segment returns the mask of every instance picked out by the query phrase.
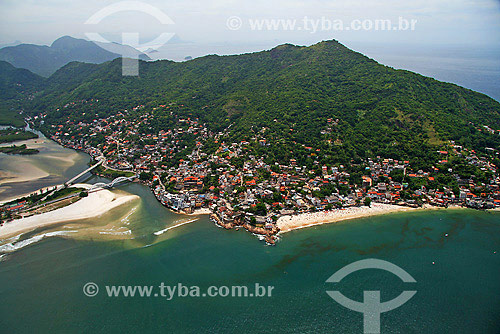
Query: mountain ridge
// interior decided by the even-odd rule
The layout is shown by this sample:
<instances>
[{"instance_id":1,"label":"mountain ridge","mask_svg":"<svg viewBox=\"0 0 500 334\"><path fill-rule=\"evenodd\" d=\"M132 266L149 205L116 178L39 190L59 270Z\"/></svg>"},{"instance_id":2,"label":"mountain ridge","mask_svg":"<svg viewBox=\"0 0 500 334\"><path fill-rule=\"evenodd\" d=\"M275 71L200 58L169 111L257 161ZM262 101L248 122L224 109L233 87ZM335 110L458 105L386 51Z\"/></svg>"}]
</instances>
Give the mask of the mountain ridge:
<instances>
[{"instance_id":1,"label":"mountain ridge","mask_svg":"<svg viewBox=\"0 0 500 334\"><path fill-rule=\"evenodd\" d=\"M264 128L276 148L271 159L286 161L297 146L315 147L324 153L324 159L344 162L369 156L379 155L423 161L440 147L451 140L475 149L500 148L498 139L477 131L476 127L485 125L500 129L500 104L487 96L453 84L445 83L408 71L394 69L381 64L332 40L319 43L308 47L285 44L266 51L239 55L223 56L211 55L179 63L166 60L139 63L140 77L122 77L120 59L100 64L69 63L45 80L42 89L25 107L31 113L47 113L47 124L69 117L72 121L90 121L97 116L101 117L142 105L143 113L152 113L158 121L151 127L151 133L157 132L169 124L169 115L157 110L159 105L184 105L178 110L183 116L198 118L209 125L213 131L229 131L227 140L246 138ZM83 105L78 101L99 101ZM337 126L331 127L328 122L334 122Z\"/></svg>"},{"instance_id":2,"label":"mountain ridge","mask_svg":"<svg viewBox=\"0 0 500 334\"><path fill-rule=\"evenodd\" d=\"M416 158L434 151L437 145L453 140L475 147L482 147L485 142L492 146L498 145L495 139L472 136L470 123L500 127L500 104L487 96L453 84L445 83L404 70L395 70L348 48L334 40L322 42L308 47L284 44L267 51L238 55L223 56L211 55L180 63L169 61L140 62L140 77L121 77L121 61L116 60L100 65L82 65L75 63L63 68L48 80L48 88L33 101L32 107L34 111L52 110L47 117L57 119L69 116L77 121L83 118L79 114L85 112L87 122L96 113L101 117L142 104L149 113L159 105L171 103L188 106L184 116L196 117L210 125L215 132L232 127L228 139L244 138L260 128L267 128L282 151L291 150L293 145L279 143L285 141L308 146L325 145L325 139L340 145L325 148L345 162L352 158L376 155L411 157ZM92 99L100 101L91 107L84 105L77 109L63 111L60 107L71 102ZM339 126L327 134L323 133L328 119L339 120ZM157 113L158 123L152 127L152 132L159 131L166 115ZM279 161L287 160L289 154L280 154ZM63 88L71 76L72 84ZM82 73L77 69L81 66L86 68ZM51 116L56 108L61 109Z\"/></svg>"},{"instance_id":3,"label":"mountain ridge","mask_svg":"<svg viewBox=\"0 0 500 334\"><path fill-rule=\"evenodd\" d=\"M93 63L100 63L112 60L118 58L123 54L128 57L139 57L139 59L150 60L148 56L130 47L114 43L96 43L67 36L63 36L54 41L50 46L29 44L22 44L0 49L0 60L6 61L18 68L25 68L39 75L47 77L68 63L74 61Z\"/></svg>"}]
</instances>

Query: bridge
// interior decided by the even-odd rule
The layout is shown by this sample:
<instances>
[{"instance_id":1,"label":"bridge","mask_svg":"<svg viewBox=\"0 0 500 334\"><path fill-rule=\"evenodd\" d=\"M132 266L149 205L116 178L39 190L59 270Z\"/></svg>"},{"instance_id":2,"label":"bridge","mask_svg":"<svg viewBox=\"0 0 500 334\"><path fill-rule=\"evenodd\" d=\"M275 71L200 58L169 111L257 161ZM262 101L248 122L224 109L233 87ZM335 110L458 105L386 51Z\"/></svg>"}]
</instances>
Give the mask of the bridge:
<instances>
[{"instance_id":1,"label":"bridge","mask_svg":"<svg viewBox=\"0 0 500 334\"><path fill-rule=\"evenodd\" d=\"M97 188L111 188L122 182L131 181L136 178L136 175L129 177L125 177L123 176L115 178L114 180L109 183L105 183L101 182L93 184L90 188L89 191L95 190Z\"/></svg>"},{"instance_id":2,"label":"bridge","mask_svg":"<svg viewBox=\"0 0 500 334\"><path fill-rule=\"evenodd\" d=\"M81 177L85 174L91 171L100 165L104 162L104 158L102 158L94 165L85 170L68 181L64 183L64 186L69 186L75 183L75 181Z\"/></svg>"},{"instance_id":3,"label":"bridge","mask_svg":"<svg viewBox=\"0 0 500 334\"><path fill-rule=\"evenodd\" d=\"M100 160L94 165L85 170L69 180L63 184L55 186L52 191L47 190L44 197L38 201L46 201L47 197L51 195L57 191L70 186L74 184L76 180L77 180L85 174L91 171L96 168L100 165L104 163L105 158L101 156L97 159ZM97 183L91 186L89 190L94 190L97 188L113 188L116 184L127 181L131 181L137 176L135 175L131 177L119 177L107 184L105 183Z\"/></svg>"}]
</instances>

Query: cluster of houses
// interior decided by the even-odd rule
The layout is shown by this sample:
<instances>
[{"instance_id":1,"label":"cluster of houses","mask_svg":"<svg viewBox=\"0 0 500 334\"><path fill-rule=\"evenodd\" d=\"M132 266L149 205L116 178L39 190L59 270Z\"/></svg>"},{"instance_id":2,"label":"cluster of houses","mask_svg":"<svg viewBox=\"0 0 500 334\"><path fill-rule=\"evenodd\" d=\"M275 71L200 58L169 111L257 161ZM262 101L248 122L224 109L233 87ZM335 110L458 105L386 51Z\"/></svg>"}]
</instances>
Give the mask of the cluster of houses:
<instances>
[{"instance_id":1,"label":"cluster of houses","mask_svg":"<svg viewBox=\"0 0 500 334\"><path fill-rule=\"evenodd\" d=\"M413 170L410 162L380 157L370 158L355 166L364 170L363 176L354 183L351 177L349 166L337 165L319 166L321 173L315 172L297 163L298 157L286 163L266 164L264 157L254 155L251 147L271 145L264 134L236 142L226 142L224 132L215 133L197 119L176 116L174 126L151 133L151 129L156 120L153 114L145 112L134 118L128 117L127 110L105 118L96 118L89 122L76 122L68 118L48 127L52 139L65 146L84 151L94 157L105 157L104 167L116 171L130 171L142 175L141 179L152 188L157 199L173 210L191 213L203 208L210 209L224 225L233 221L275 231L275 222L280 216L303 212L325 210L350 206L368 205L375 202L414 206L425 204L440 206L456 204L477 208L489 208L500 207L500 180L496 166L489 159L450 142L450 151L439 151L439 160L431 170ZM447 173L457 180L458 189L452 189L432 183L451 156L463 158L467 163L493 175L487 182L479 182L472 176L464 180L450 168ZM208 141L216 148L206 149ZM38 115L38 121L43 120L46 115ZM391 176L396 172L401 176L397 179ZM337 121L329 120L329 127Z\"/></svg>"}]
</instances>

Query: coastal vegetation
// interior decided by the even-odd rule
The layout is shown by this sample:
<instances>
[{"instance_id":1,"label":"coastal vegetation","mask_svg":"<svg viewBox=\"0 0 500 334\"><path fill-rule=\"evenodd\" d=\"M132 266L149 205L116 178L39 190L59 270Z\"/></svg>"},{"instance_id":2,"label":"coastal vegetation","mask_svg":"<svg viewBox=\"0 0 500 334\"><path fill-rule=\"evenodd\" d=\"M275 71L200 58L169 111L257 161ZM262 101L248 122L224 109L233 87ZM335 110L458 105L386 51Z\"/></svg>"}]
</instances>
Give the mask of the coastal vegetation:
<instances>
[{"instance_id":1,"label":"coastal vegetation","mask_svg":"<svg viewBox=\"0 0 500 334\"><path fill-rule=\"evenodd\" d=\"M36 154L40 152L36 149L28 149L26 145L27 144L23 144L18 146L14 145L5 147L0 147L0 153L12 154L29 155Z\"/></svg>"},{"instance_id":2,"label":"coastal vegetation","mask_svg":"<svg viewBox=\"0 0 500 334\"><path fill-rule=\"evenodd\" d=\"M58 190L55 187L50 189L46 189L45 192L41 191L41 190L28 196L16 199L0 205L0 222L7 221L20 216L20 213L31 215L47 212L66 206L75 202L81 198L86 197L81 193L87 193L85 189L78 187L63 188Z\"/></svg>"},{"instance_id":3,"label":"coastal vegetation","mask_svg":"<svg viewBox=\"0 0 500 334\"><path fill-rule=\"evenodd\" d=\"M101 166L96 167L94 171L95 174L111 179L115 179L122 176L125 177L130 177L134 175L135 175L135 173L126 171L115 170L107 168L106 168L101 165Z\"/></svg>"},{"instance_id":4,"label":"coastal vegetation","mask_svg":"<svg viewBox=\"0 0 500 334\"><path fill-rule=\"evenodd\" d=\"M67 187L69 188L64 188L56 191L49 195L42 201L37 204L42 204L48 202L49 202L60 199L66 197L70 195L79 194L83 191L85 191L85 189L78 187ZM79 196L82 197L84 196Z\"/></svg>"},{"instance_id":5,"label":"coastal vegetation","mask_svg":"<svg viewBox=\"0 0 500 334\"><path fill-rule=\"evenodd\" d=\"M8 106L0 105L0 125L17 127L19 128L25 126L25 123L21 115L19 115L16 111L9 108Z\"/></svg>"},{"instance_id":6,"label":"coastal vegetation","mask_svg":"<svg viewBox=\"0 0 500 334\"><path fill-rule=\"evenodd\" d=\"M33 139L38 138L38 135L32 132L23 130L15 129L6 129L4 130L0 130L0 143L8 143L18 141Z\"/></svg>"}]
</instances>

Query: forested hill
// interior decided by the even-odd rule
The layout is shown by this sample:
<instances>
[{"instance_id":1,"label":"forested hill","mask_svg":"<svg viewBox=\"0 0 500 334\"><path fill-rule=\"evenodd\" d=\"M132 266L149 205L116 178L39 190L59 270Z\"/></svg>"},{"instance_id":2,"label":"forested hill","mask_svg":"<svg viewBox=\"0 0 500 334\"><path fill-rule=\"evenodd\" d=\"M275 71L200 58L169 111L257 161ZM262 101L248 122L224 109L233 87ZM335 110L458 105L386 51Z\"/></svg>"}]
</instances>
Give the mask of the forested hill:
<instances>
[{"instance_id":1,"label":"forested hill","mask_svg":"<svg viewBox=\"0 0 500 334\"><path fill-rule=\"evenodd\" d=\"M45 83L43 78L29 71L30 70L16 68L7 62L0 61L0 125L7 125L22 126L24 123L18 114L26 100L30 98L32 94L43 87Z\"/></svg>"},{"instance_id":2,"label":"forested hill","mask_svg":"<svg viewBox=\"0 0 500 334\"><path fill-rule=\"evenodd\" d=\"M281 45L269 51L233 56L209 56L182 63L168 61L140 62L140 77L121 77L121 59L99 65L71 63L59 70L46 81L44 91L33 100L30 109L34 112L48 112L47 122L56 121L68 116L75 120L92 120L96 114L102 117L143 104L142 112L153 112L157 120L150 131L155 132L170 125L170 113L157 106L175 104L177 113L199 118L214 130L227 129L231 124L228 140L247 138L264 129L266 137L273 144L275 159L285 160L296 145L313 147L322 150L322 156L334 157L341 161L378 155L397 158L425 159L425 153L453 140L470 148L500 147L497 134L490 136L476 129L484 125L500 130L500 104L487 96L452 84L442 82L413 73L384 66L334 41L327 41L308 47ZM94 103L78 103L71 107L62 108L69 103L93 99Z\"/></svg>"},{"instance_id":3,"label":"forested hill","mask_svg":"<svg viewBox=\"0 0 500 334\"><path fill-rule=\"evenodd\" d=\"M16 68L10 64L4 61L0 61L0 98L5 101L6 100L15 98L24 92L32 92L32 89L36 89L41 88L44 82L43 78L29 71L30 70Z\"/></svg>"}]
</instances>

